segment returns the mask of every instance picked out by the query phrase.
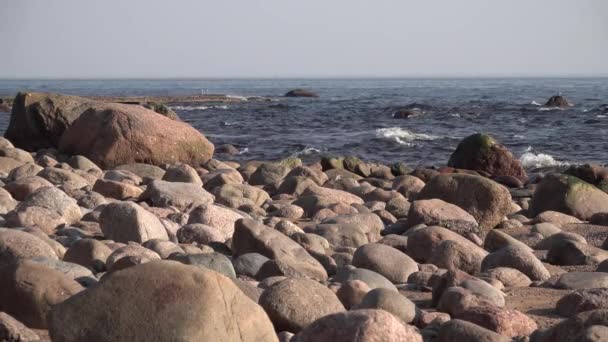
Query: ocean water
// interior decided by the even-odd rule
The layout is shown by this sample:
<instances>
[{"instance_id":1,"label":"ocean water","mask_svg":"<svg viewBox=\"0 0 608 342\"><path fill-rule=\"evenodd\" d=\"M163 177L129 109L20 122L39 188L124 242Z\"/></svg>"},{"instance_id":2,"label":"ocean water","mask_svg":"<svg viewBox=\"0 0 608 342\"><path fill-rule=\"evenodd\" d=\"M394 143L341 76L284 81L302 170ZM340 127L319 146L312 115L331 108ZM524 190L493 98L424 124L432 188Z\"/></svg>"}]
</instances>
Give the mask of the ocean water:
<instances>
[{"instance_id":1,"label":"ocean water","mask_svg":"<svg viewBox=\"0 0 608 342\"><path fill-rule=\"evenodd\" d=\"M604 164L608 162L608 79L387 79L295 80L0 80L0 96L12 96L23 90L67 93L78 95L186 95L206 93L238 96L249 100L236 103L170 104L182 119L201 131L216 145L228 143L236 146L241 152L230 160L276 160L291 156L312 160L323 154L356 155L365 160L388 163L402 161L414 166L444 165L461 139L478 131L491 134L510 149L528 168L586 162ZM397 108L414 104L425 109L423 115L397 120L391 116ZM565 109L550 109L542 106L548 98L560 92L575 105ZM283 93L295 88L307 88L319 93L319 98L284 98ZM4 132L10 114L0 112L0 130ZM255 97L269 98L262 101Z\"/></svg>"}]
</instances>

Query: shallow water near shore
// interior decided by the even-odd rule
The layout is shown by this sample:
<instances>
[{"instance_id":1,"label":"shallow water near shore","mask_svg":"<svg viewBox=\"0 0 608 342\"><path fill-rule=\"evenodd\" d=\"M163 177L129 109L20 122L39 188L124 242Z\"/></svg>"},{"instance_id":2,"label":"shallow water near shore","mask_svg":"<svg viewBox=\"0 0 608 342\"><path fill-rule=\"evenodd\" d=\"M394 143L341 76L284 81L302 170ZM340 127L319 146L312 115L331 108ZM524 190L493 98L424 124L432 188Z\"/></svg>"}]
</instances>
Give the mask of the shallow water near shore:
<instances>
[{"instance_id":1,"label":"shallow water near shore","mask_svg":"<svg viewBox=\"0 0 608 342\"><path fill-rule=\"evenodd\" d=\"M227 143L237 146L242 153L225 159L244 160L275 160L295 155L306 160L317 159L321 154L356 155L365 160L388 163L402 161L414 166L444 165L460 140L474 132L485 132L493 135L516 155L527 168L589 162L605 164L608 157L608 79L441 79L313 80L38 80L0 81L0 97L11 96L22 90L52 92L94 96L169 96L206 94L229 94L243 101L224 103L170 103L182 119L203 132L216 145ZM548 98L560 92L575 105L564 109L551 109L542 106ZM392 118L395 109L416 103L422 110L422 114L406 119ZM295 88L310 88L319 94L319 98L283 98L283 93ZM8 124L9 114L0 112L0 131L4 132Z\"/></svg>"}]
</instances>

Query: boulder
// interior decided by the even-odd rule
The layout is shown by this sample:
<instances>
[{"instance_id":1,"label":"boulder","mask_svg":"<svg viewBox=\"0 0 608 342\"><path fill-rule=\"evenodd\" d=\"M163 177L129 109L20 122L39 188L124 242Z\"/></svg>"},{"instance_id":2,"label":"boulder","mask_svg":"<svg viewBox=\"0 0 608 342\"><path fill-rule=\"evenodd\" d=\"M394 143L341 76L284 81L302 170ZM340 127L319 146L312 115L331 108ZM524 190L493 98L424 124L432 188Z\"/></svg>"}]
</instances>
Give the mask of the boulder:
<instances>
[{"instance_id":1,"label":"boulder","mask_svg":"<svg viewBox=\"0 0 608 342\"><path fill-rule=\"evenodd\" d=\"M44 257L52 259L56 259L58 258L52 247L43 240L32 234L18 230L0 228L0 266L14 263L20 260L36 257Z\"/></svg>"},{"instance_id":2,"label":"boulder","mask_svg":"<svg viewBox=\"0 0 608 342\"><path fill-rule=\"evenodd\" d=\"M551 276L549 272L542 263L531 251L515 246L507 246L487 255L482 262L481 270L485 271L499 267L510 267L518 270L534 281L539 280L543 281L548 279Z\"/></svg>"},{"instance_id":3,"label":"boulder","mask_svg":"<svg viewBox=\"0 0 608 342\"><path fill-rule=\"evenodd\" d=\"M16 207L18 203L13 197L10 192L9 192L3 188L0 188L0 214L4 215L5 214L12 210Z\"/></svg>"},{"instance_id":4,"label":"boulder","mask_svg":"<svg viewBox=\"0 0 608 342\"><path fill-rule=\"evenodd\" d=\"M537 330L530 338L530 342L596 342L605 341L607 336L605 331L601 332L596 331L598 326L608 326L608 309L599 309L579 313L575 316L562 321L549 328Z\"/></svg>"},{"instance_id":5,"label":"boulder","mask_svg":"<svg viewBox=\"0 0 608 342\"><path fill-rule=\"evenodd\" d=\"M485 271L482 275L491 279L495 279L499 281L506 287L526 287L530 286L532 282L529 277L524 274L518 270L514 268L506 267L497 267Z\"/></svg>"},{"instance_id":6,"label":"boulder","mask_svg":"<svg viewBox=\"0 0 608 342\"><path fill-rule=\"evenodd\" d=\"M608 309L608 288L595 288L593 289L588 289L578 290L568 294L561 298L556 304L556 310L559 315L566 317L571 317L576 315L581 312L599 309Z\"/></svg>"},{"instance_id":7,"label":"boulder","mask_svg":"<svg viewBox=\"0 0 608 342\"><path fill-rule=\"evenodd\" d=\"M350 266L339 269L332 279L334 282L338 282L344 284L350 281L361 281L367 285L370 289L381 288L385 288L394 291L398 291L391 281L386 278L378 273L373 271L362 268L355 268Z\"/></svg>"},{"instance_id":8,"label":"boulder","mask_svg":"<svg viewBox=\"0 0 608 342\"><path fill-rule=\"evenodd\" d=\"M572 289L576 290L583 289L604 288L608 287L608 273L600 272L569 272L561 275L558 279L555 285L556 288L565 289Z\"/></svg>"},{"instance_id":9,"label":"boulder","mask_svg":"<svg viewBox=\"0 0 608 342\"><path fill-rule=\"evenodd\" d=\"M120 165L115 168L117 170L121 170L128 171L142 178L157 179L162 179L166 171L161 168L157 166L143 163L130 163L126 164Z\"/></svg>"},{"instance_id":10,"label":"boulder","mask_svg":"<svg viewBox=\"0 0 608 342\"><path fill-rule=\"evenodd\" d=\"M116 271L137 265L161 259L157 253L138 244L130 244L126 245L123 245L113 250L113 252L107 257L105 266L108 271Z\"/></svg>"},{"instance_id":11,"label":"boulder","mask_svg":"<svg viewBox=\"0 0 608 342\"><path fill-rule=\"evenodd\" d=\"M101 272L105 270L106 261L109 255L112 254L112 250L103 243L97 240L86 238L88 239L81 239L77 241L68 248L63 258L64 261L81 265L97 272Z\"/></svg>"},{"instance_id":12,"label":"boulder","mask_svg":"<svg viewBox=\"0 0 608 342\"><path fill-rule=\"evenodd\" d=\"M149 200L155 207L164 207L173 206L181 210L190 209L199 206L205 206L213 203L214 197L205 190L200 184L177 182L170 182L159 180L154 180L149 184L144 192L140 195L140 200Z\"/></svg>"},{"instance_id":13,"label":"boulder","mask_svg":"<svg viewBox=\"0 0 608 342\"><path fill-rule=\"evenodd\" d=\"M418 200L413 202L408 213L408 225L411 227L420 224L424 224L428 226L440 226L453 231L467 238L472 234L480 235L480 231L477 223L474 217L464 210L457 206L443 201L439 199L430 199L428 200Z\"/></svg>"},{"instance_id":14,"label":"boulder","mask_svg":"<svg viewBox=\"0 0 608 342\"><path fill-rule=\"evenodd\" d=\"M0 310L9 314L31 328L43 329L47 328L47 315L52 306L61 302L83 289L81 285L62 273L38 263L28 260L23 260L13 264L0 266Z\"/></svg>"},{"instance_id":15,"label":"boulder","mask_svg":"<svg viewBox=\"0 0 608 342\"><path fill-rule=\"evenodd\" d=\"M250 219L240 219L236 221L234 234L232 238L232 243L236 256L248 253L258 253L263 255L278 263L277 267L283 266L292 270L299 274L318 280L323 281L327 279L327 272L319 262L307 253L305 249L292 240L281 233L275 230Z\"/></svg>"},{"instance_id":16,"label":"boulder","mask_svg":"<svg viewBox=\"0 0 608 342\"><path fill-rule=\"evenodd\" d=\"M224 275L225 276L234 279L236 278L236 274L231 262L225 255L215 252L210 253L205 253L191 254L177 253L170 256L169 259L180 262L187 265L191 265L200 268L210 269Z\"/></svg>"},{"instance_id":17,"label":"boulder","mask_svg":"<svg viewBox=\"0 0 608 342\"><path fill-rule=\"evenodd\" d=\"M163 176L162 180L170 182L178 182L199 184L203 184L202 180L194 168L189 165L185 164L175 164L177 165L172 165L168 168Z\"/></svg>"},{"instance_id":18,"label":"boulder","mask_svg":"<svg viewBox=\"0 0 608 342\"><path fill-rule=\"evenodd\" d=\"M501 308L490 306L479 306L466 309L455 316L456 318L471 322L493 331L501 335L513 338L520 336L528 336L538 328L536 322L518 310Z\"/></svg>"},{"instance_id":19,"label":"boulder","mask_svg":"<svg viewBox=\"0 0 608 342\"><path fill-rule=\"evenodd\" d=\"M461 244L455 241L449 240L444 240L434 250L427 262L441 268L450 269L459 269L470 274L477 274L481 268L481 264L487 253L482 249L476 246L474 249L469 245Z\"/></svg>"},{"instance_id":20,"label":"boulder","mask_svg":"<svg viewBox=\"0 0 608 342\"><path fill-rule=\"evenodd\" d=\"M233 260L233 264L235 271L237 275L244 275L253 278L257 278L258 273L264 264L270 259L258 253L247 253L239 256Z\"/></svg>"},{"instance_id":21,"label":"boulder","mask_svg":"<svg viewBox=\"0 0 608 342\"><path fill-rule=\"evenodd\" d=\"M332 314L321 318L314 322L292 338L292 342L373 342L377 341L390 342L423 342L422 337L414 327L403 323L393 315L383 310L368 310L356 310Z\"/></svg>"},{"instance_id":22,"label":"boulder","mask_svg":"<svg viewBox=\"0 0 608 342\"><path fill-rule=\"evenodd\" d=\"M596 213L608 212L608 194L600 190L594 186L579 179L573 176L562 174L549 174L538 184L531 200L529 210L532 215L537 215L545 211L551 210L574 216L582 220L588 220Z\"/></svg>"},{"instance_id":23,"label":"boulder","mask_svg":"<svg viewBox=\"0 0 608 342\"><path fill-rule=\"evenodd\" d=\"M20 93L15 97L10 120L5 136L16 146L29 151L36 151L45 148L58 147L60 138L67 128L85 111L91 108L102 107L103 103L75 96L43 93Z\"/></svg>"},{"instance_id":24,"label":"boulder","mask_svg":"<svg viewBox=\"0 0 608 342\"><path fill-rule=\"evenodd\" d=\"M469 240L452 231L441 227L433 226L431 227L425 227L414 231L409 235L407 252L409 256L418 261L425 262L431 258L437 249L444 241L449 240L461 245L464 250L467 250L474 254L475 258L484 258L488 253Z\"/></svg>"},{"instance_id":25,"label":"boulder","mask_svg":"<svg viewBox=\"0 0 608 342\"><path fill-rule=\"evenodd\" d=\"M91 108L83 113L66 129L59 142L59 148L62 153L84 155L102 168L109 168L128 163L145 163L155 165L183 163L194 165L200 165L211 159L214 149L213 145L198 131L184 122L173 120L139 106L133 106L121 104L106 104L103 109Z\"/></svg>"},{"instance_id":26,"label":"boulder","mask_svg":"<svg viewBox=\"0 0 608 342\"><path fill-rule=\"evenodd\" d=\"M14 318L6 313L0 311L0 340L8 342L32 342L41 341L40 337L36 333Z\"/></svg>"},{"instance_id":27,"label":"boulder","mask_svg":"<svg viewBox=\"0 0 608 342\"><path fill-rule=\"evenodd\" d=\"M551 245L546 256L546 261L554 265L558 265L562 266L567 265L596 265L607 259L608 259L608 251L583 243L574 241L567 239L563 239Z\"/></svg>"},{"instance_id":28,"label":"boulder","mask_svg":"<svg viewBox=\"0 0 608 342\"><path fill-rule=\"evenodd\" d=\"M278 341L272 325L261 307L248 298L230 279L212 271L185 265L171 261L156 261L113 273L97 286L72 297L53 308L49 317L49 333L53 341L138 341L149 340L152 335L155 340L188 341L216 341L220 342L239 341ZM116 317L121 317L121 324L116 324Z\"/></svg>"},{"instance_id":29,"label":"boulder","mask_svg":"<svg viewBox=\"0 0 608 342\"><path fill-rule=\"evenodd\" d=\"M259 303L264 309L275 326L276 331L288 331L296 333L312 323L316 320L327 315L344 311L344 307L336 296L331 290L315 281L309 279L297 278L289 278L278 283L265 290L260 297Z\"/></svg>"},{"instance_id":30,"label":"boulder","mask_svg":"<svg viewBox=\"0 0 608 342\"><path fill-rule=\"evenodd\" d=\"M32 193L14 209L18 212L23 211L29 207L41 207L54 212L64 218L67 223L71 224L79 221L82 216L80 209L75 200L71 198L65 193L57 188L53 187L41 187Z\"/></svg>"},{"instance_id":31,"label":"boulder","mask_svg":"<svg viewBox=\"0 0 608 342\"><path fill-rule=\"evenodd\" d=\"M232 209L219 205L211 204L209 205L195 208L189 215L188 224L197 223L203 224L212 227L220 238L221 242L223 242L231 238L234 232L235 221L247 217L247 215Z\"/></svg>"},{"instance_id":32,"label":"boulder","mask_svg":"<svg viewBox=\"0 0 608 342\"><path fill-rule=\"evenodd\" d=\"M503 217L511 211L511 196L508 190L504 187L493 181L483 177L465 174L443 174L435 177L428 181L417 197L419 200L437 198L449 203L455 204L472 215L479 224L483 235L502 221Z\"/></svg>"},{"instance_id":33,"label":"boulder","mask_svg":"<svg viewBox=\"0 0 608 342\"><path fill-rule=\"evenodd\" d=\"M362 299L360 303L357 307L357 309L381 309L389 312L405 323L412 323L417 313L417 309L414 303L406 297L397 292L383 288L377 288L368 292Z\"/></svg>"},{"instance_id":34,"label":"boulder","mask_svg":"<svg viewBox=\"0 0 608 342\"><path fill-rule=\"evenodd\" d=\"M39 188L44 187L53 187L53 184L48 181L47 180L37 176L31 176L27 177L21 178L6 184L5 189L12 195L15 200L21 201L25 200L28 196Z\"/></svg>"},{"instance_id":35,"label":"boulder","mask_svg":"<svg viewBox=\"0 0 608 342\"><path fill-rule=\"evenodd\" d=\"M513 340L506 336L501 335L495 332L482 327L473 323L458 319L454 319L442 324L438 332L435 342L453 342L457 341L480 342L509 342Z\"/></svg>"},{"instance_id":36,"label":"boulder","mask_svg":"<svg viewBox=\"0 0 608 342\"><path fill-rule=\"evenodd\" d=\"M371 243L362 246L357 249L353 256L352 265L359 268L369 269L382 275L394 283L407 283L409 275L418 270L418 266L415 261L405 254L394 248L386 245L375 243Z\"/></svg>"},{"instance_id":37,"label":"boulder","mask_svg":"<svg viewBox=\"0 0 608 342\"><path fill-rule=\"evenodd\" d=\"M101 212L100 219L100 226L106 238L119 242L126 243L130 241L141 243L151 239L157 239L168 240L168 235L163 225L156 216L133 202L115 202L105 206Z\"/></svg>"},{"instance_id":38,"label":"boulder","mask_svg":"<svg viewBox=\"0 0 608 342\"><path fill-rule=\"evenodd\" d=\"M464 169L477 171L481 171L493 177L500 176L512 176L524 181L528 178L518 158L517 160L506 147L498 143L490 136L486 134L477 133L467 137L461 141L448 161L448 166L460 169Z\"/></svg>"},{"instance_id":39,"label":"boulder","mask_svg":"<svg viewBox=\"0 0 608 342\"><path fill-rule=\"evenodd\" d=\"M136 199L144 192L140 187L133 185L125 183L110 180L100 179L96 179L98 180L94 183L93 190L94 191L106 197L112 198L117 200Z\"/></svg>"}]
</instances>

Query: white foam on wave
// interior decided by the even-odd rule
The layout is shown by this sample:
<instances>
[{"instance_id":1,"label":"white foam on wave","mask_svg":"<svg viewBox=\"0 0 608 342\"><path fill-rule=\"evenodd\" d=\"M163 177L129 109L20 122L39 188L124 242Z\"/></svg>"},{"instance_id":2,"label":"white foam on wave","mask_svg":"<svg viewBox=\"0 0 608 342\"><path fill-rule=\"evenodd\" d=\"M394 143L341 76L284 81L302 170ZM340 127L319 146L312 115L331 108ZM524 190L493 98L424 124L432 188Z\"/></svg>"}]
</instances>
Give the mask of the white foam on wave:
<instances>
[{"instance_id":1,"label":"white foam on wave","mask_svg":"<svg viewBox=\"0 0 608 342\"><path fill-rule=\"evenodd\" d=\"M540 111L557 111L557 110L561 111L565 110L565 108L555 107L541 107L537 110Z\"/></svg>"},{"instance_id":2,"label":"white foam on wave","mask_svg":"<svg viewBox=\"0 0 608 342\"><path fill-rule=\"evenodd\" d=\"M238 124L238 122L234 122L224 121L223 123L222 121L222 126L233 126Z\"/></svg>"},{"instance_id":3,"label":"white foam on wave","mask_svg":"<svg viewBox=\"0 0 608 342\"><path fill-rule=\"evenodd\" d=\"M440 137L432 135L427 134L415 133L408 130L397 127L392 127L388 128L375 129L376 137L381 138L392 140L400 144L404 145L411 146L413 141L418 140L424 140L428 141L433 140L440 138Z\"/></svg>"},{"instance_id":4,"label":"white foam on wave","mask_svg":"<svg viewBox=\"0 0 608 342\"><path fill-rule=\"evenodd\" d=\"M248 98L244 96L234 95L226 95L227 98L239 100L244 101L248 101Z\"/></svg>"},{"instance_id":5,"label":"white foam on wave","mask_svg":"<svg viewBox=\"0 0 608 342\"><path fill-rule=\"evenodd\" d=\"M532 152L525 152L520 158L520 162L524 168L537 168L555 166L562 166L569 165L569 163L555 160L552 155L541 153L536 154Z\"/></svg>"},{"instance_id":6,"label":"white foam on wave","mask_svg":"<svg viewBox=\"0 0 608 342\"><path fill-rule=\"evenodd\" d=\"M596 115L597 118L606 118L606 115L600 114Z\"/></svg>"},{"instance_id":7,"label":"white foam on wave","mask_svg":"<svg viewBox=\"0 0 608 342\"><path fill-rule=\"evenodd\" d=\"M250 149L246 147L242 150L238 152L240 153L238 153L239 155L247 153L249 150Z\"/></svg>"},{"instance_id":8,"label":"white foam on wave","mask_svg":"<svg viewBox=\"0 0 608 342\"><path fill-rule=\"evenodd\" d=\"M302 156L306 156L314 154L317 154L321 152L321 150L313 147L306 147L300 151L299 151L296 152L292 155L296 157Z\"/></svg>"},{"instance_id":9,"label":"white foam on wave","mask_svg":"<svg viewBox=\"0 0 608 342\"><path fill-rule=\"evenodd\" d=\"M447 115L450 115L448 116L460 118L462 116L458 113L451 113Z\"/></svg>"},{"instance_id":10,"label":"white foam on wave","mask_svg":"<svg viewBox=\"0 0 608 342\"><path fill-rule=\"evenodd\" d=\"M518 139L523 139L526 137L523 135L515 134L514 133L513 138Z\"/></svg>"},{"instance_id":11,"label":"white foam on wave","mask_svg":"<svg viewBox=\"0 0 608 342\"><path fill-rule=\"evenodd\" d=\"M533 100L530 104L536 106L541 106L541 104Z\"/></svg>"}]
</instances>

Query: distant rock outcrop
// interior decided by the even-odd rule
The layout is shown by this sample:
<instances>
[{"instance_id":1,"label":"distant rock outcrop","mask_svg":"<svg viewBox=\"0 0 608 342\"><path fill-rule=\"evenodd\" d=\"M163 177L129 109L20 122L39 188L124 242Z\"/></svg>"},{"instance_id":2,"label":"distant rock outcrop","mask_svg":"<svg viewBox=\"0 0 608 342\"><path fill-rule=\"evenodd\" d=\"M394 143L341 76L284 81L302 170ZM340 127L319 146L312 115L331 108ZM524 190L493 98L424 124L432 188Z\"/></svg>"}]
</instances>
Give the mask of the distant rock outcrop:
<instances>
[{"instance_id":1,"label":"distant rock outcrop","mask_svg":"<svg viewBox=\"0 0 608 342\"><path fill-rule=\"evenodd\" d=\"M295 89L288 92L283 96L288 97L305 97L314 98L319 97L319 95L312 91L304 89Z\"/></svg>"},{"instance_id":2,"label":"distant rock outcrop","mask_svg":"<svg viewBox=\"0 0 608 342\"><path fill-rule=\"evenodd\" d=\"M562 108L572 106L572 104L564 97L560 95L553 95L555 96L550 97L548 101L545 103L545 107L557 107Z\"/></svg>"}]
</instances>

